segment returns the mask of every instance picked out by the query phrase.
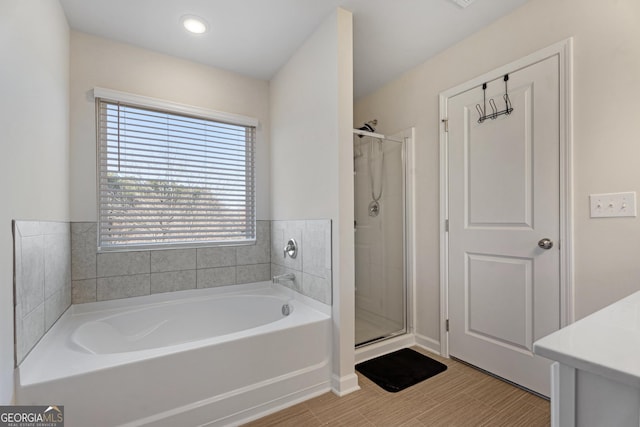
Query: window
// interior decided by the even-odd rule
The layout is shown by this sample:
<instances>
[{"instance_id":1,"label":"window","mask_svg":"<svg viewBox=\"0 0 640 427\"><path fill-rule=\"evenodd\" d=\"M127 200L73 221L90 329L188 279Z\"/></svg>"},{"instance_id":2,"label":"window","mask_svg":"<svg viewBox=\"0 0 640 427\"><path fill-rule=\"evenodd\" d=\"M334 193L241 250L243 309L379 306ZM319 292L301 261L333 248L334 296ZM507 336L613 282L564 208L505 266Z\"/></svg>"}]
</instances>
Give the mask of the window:
<instances>
[{"instance_id":1,"label":"window","mask_svg":"<svg viewBox=\"0 0 640 427\"><path fill-rule=\"evenodd\" d=\"M250 123L253 119L231 121L235 118L228 115L223 118L232 120L220 121L200 115L183 113L188 107L176 111L101 97L99 93L111 93L111 91L95 89L97 113L98 165L98 245L100 250L150 248L156 246L230 244L247 243L255 240L255 197L254 164L255 124ZM128 96L145 101L150 98ZM156 101L144 104L160 104Z\"/></svg>"}]
</instances>

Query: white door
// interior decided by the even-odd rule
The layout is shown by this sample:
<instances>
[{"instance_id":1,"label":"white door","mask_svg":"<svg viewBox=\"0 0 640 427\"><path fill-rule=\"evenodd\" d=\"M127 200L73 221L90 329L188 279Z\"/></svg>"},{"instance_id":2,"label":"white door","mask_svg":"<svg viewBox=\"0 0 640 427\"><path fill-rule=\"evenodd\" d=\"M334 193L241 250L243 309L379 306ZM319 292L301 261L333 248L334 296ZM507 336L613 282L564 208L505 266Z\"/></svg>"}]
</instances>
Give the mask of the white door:
<instances>
[{"instance_id":1,"label":"white door","mask_svg":"<svg viewBox=\"0 0 640 427\"><path fill-rule=\"evenodd\" d=\"M560 181L559 60L554 56L509 74L508 87L513 113L479 123L476 105L483 102L483 92L480 86L448 99L449 241L449 351L451 355L549 397L549 361L533 354L533 342L560 328L560 257L558 240L560 232ZM503 98L505 87L503 78L488 82L487 101L493 97L499 110L505 109ZM547 238L555 245L549 249L539 248L539 241Z\"/></svg>"}]
</instances>

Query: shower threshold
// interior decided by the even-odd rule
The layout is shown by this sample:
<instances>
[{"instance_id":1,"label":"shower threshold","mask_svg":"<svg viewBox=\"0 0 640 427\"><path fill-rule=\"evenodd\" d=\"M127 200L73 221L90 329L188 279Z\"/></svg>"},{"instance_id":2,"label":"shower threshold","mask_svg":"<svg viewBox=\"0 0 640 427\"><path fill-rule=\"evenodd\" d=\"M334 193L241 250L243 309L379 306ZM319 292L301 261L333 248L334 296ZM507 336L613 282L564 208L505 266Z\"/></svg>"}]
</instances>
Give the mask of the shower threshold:
<instances>
[{"instance_id":1,"label":"shower threshold","mask_svg":"<svg viewBox=\"0 0 640 427\"><path fill-rule=\"evenodd\" d=\"M386 337L383 336L382 336L367 340L363 342L359 343L356 344L356 348L362 346L382 340Z\"/></svg>"},{"instance_id":2,"label":"shower threshold","mask_svg":"<svg viewBox=\"0 0 640 427\"><path fill-rule=\"evenodd\" d=\"M355 344L355 348L358 349L370 345L384 341L401 336L406 334L406 330L402 330L387 335L374 338L360 342Z\"/></svg>"}]
</instances>

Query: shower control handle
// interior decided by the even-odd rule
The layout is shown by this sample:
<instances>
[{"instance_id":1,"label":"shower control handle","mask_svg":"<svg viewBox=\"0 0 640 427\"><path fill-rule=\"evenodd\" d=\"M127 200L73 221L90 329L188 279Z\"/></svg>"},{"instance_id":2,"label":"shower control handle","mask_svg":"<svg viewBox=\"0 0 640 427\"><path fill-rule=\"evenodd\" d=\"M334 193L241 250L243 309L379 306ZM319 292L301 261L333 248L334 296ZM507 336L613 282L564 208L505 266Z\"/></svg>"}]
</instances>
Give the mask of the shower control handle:
<instances>
[{"instance_id":1,"label":"shower control handle","mask_svg":"<svg viewBox=\"0 0 640 427\"><path fill-rule=\"evenodd\" d=\"M293 259L297 257L298 247L296 241L292 238L288 240L287 244L284 248L283 252L283 257L286 258L288 254L290 256L289 257Z\"/></svg>"}]
</instances>

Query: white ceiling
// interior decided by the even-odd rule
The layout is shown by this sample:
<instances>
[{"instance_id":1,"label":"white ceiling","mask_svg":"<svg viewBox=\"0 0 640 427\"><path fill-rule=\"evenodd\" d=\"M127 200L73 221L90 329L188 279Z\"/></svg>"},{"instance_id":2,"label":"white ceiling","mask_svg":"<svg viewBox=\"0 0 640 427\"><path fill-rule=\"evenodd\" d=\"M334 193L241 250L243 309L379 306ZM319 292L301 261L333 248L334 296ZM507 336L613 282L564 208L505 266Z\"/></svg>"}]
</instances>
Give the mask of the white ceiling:
<instances>
[{"instance_id":1,"label":"white ceiling","mask_svg":"<svg viewBox=\"0 0 640 427\"><path fill-rule=\"evenodd\" d=\"M366 95L406 71L525 3L528 0L478 0L464 9L447 0L134 0L60 0L71 27L77 30L120 41L268 81L322 21L339 6L354 13L354 88L356 98ZM198 36L187 33L180 25L180 17L187 13L203 17L211 28L206 34Z\"/></svg>"}]
</instances>

